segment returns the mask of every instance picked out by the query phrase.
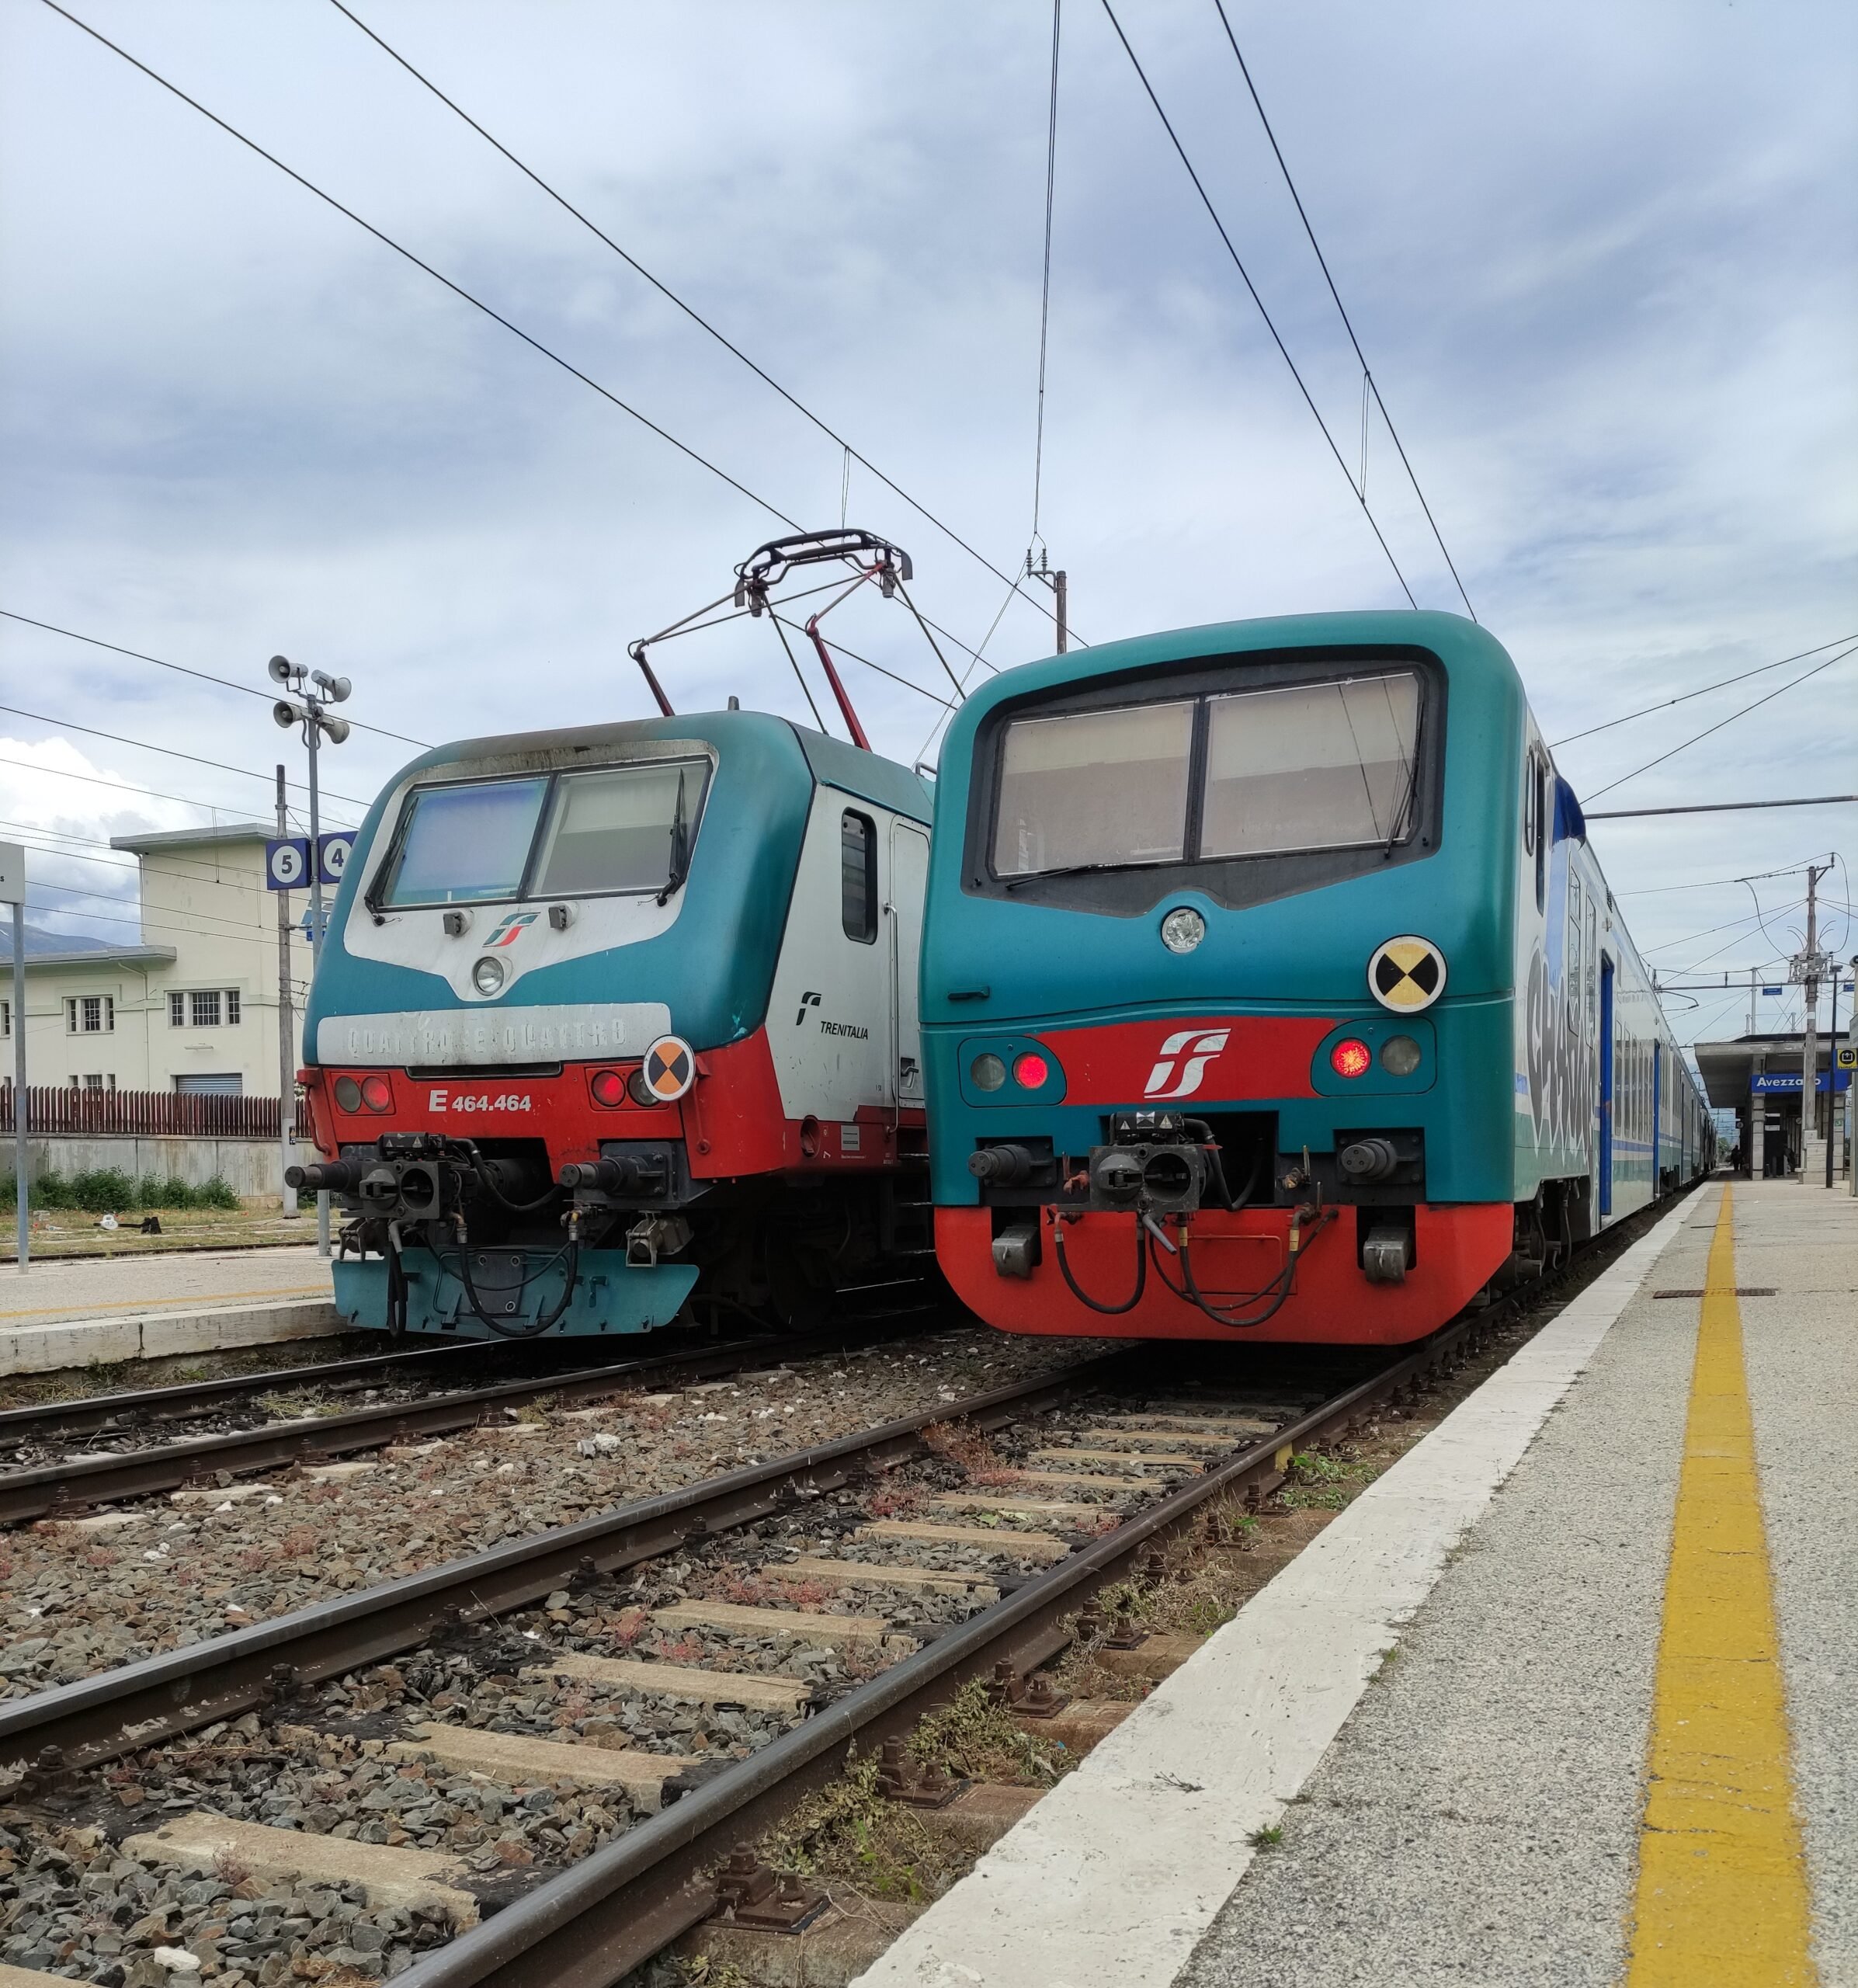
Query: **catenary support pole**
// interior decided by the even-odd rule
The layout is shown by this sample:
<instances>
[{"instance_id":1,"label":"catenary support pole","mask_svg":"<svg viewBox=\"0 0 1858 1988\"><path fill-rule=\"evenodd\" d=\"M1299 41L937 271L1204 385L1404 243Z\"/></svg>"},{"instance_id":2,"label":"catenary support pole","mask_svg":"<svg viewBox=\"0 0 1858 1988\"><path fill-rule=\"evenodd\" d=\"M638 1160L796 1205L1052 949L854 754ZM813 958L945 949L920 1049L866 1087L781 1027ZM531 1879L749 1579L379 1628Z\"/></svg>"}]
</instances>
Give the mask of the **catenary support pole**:
<instances>
[{"instance_id":1,"label":"catenary support pole","mask_svg":"<svg viewBox=\"0 0 1858 1988\"><path fill-rule=\"evenodd\" d=\"M1832 866L1807 865L1808 878L1803 979L1804 1010L1802 1064L1801 1183L1808 1182L1808 1153L1811 1135L1817 1123L1817 1003L1818 999L1816 892L1818 878Z\"/></svg>"},{"instance_id":2,"label":"catenary support pole","mask_svg":"<svg viewBox=\"0 0 1858 1988\"><path fill-rule=\"evenodd\" d=\"M1052 576L1055 600L1055 613L1057 653L1067 653L1068 643L1068 573L1061 568L1056 571Z\"/></svg>"},{"instance_id":3,"label":"catenary support pole","mask_svg":"<svg viewBox=\"0 0 1858 1988\"><path fill-rule=\"evenodd\" d=\"M305 727L307 747L310 827L311 938L313 975L320 957L324 933L324 902L322 891L318 773L320 728L313 705L310 721ZM325 1259L331 1254L330 1196L326 1188L317 1193L318 1253Z\"/></svg>"},{"instance_id":4,"label":"catenary support pole","mask_svg":"<svg viewBox=\"0 0 1858 1988\"><path fill-rule=\"evenodd\" d=\"M293 1160L294 1101L295 1083L290 940L291 921L289 891L277 891L279 1069L280 1117L280 1153L282 1213L287 1218L295 1218L298 1212L297 1192L285 1176ZM289 836L284 766L276 768L276 818L277 835L281 839Z\"/></svg>"},{"instance_id":5,"label":"catenary support pole","mask_svg":"<svg viewBox=\"0 0 1858 1988\"><path fill-rule=\"evenodd\" d=\"M25 962L25 909L23 856L19 895L12 906L12 1034L14 1040L14 1101L16 1185L17 1237L16 1272L22 1276L28 1272L30 1260L30 1226L27 1138L28 1117L26 1073L26 989Z\"/></svg>"}]
</instances>

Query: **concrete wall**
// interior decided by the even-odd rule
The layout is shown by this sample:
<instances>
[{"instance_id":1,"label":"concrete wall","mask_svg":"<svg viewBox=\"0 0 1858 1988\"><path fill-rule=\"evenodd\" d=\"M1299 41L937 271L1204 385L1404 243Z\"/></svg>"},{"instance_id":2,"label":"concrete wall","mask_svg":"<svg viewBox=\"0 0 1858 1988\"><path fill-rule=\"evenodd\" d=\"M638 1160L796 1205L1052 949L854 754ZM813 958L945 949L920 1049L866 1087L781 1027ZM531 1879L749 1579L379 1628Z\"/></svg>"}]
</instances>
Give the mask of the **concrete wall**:
<instances>
[{"instance_id":1,"label":"concrete wall","mask_svg":"<svg viewBox=\"0 0 1858 1988\"><path fill-rule=\"evenodd\" d=\"M51 1135L36 1138L29 1134L27 1142L29 1180L54 1170L68 1177L78 1173L116 1168L134 1177L147 1174L181 1179L193 1186L202 1185L217 1176L224 1179L240 1196L276 1196L281 1189L279 1146L276 1142L209 1138ZM295 1157L305 1164L318 1157L313 1146L303 1143L296 1149ZM11 1168L11 1137L0 1142L0 1167Z\"/></svg>"}]
</instances>

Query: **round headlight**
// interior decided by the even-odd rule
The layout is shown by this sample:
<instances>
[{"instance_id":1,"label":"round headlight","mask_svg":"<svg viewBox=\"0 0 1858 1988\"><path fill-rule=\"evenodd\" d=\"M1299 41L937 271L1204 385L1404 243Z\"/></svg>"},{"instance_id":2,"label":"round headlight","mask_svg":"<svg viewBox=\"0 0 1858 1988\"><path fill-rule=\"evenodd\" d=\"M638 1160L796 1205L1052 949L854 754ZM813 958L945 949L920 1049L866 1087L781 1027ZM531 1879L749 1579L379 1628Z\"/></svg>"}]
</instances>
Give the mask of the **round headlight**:
<instances>
[{"instance_id":1,"label":"round headlight","mask_svg":"<svg viewBox=\"0 0 1858 1988\"><path fill-rule=\"evenodd\" d=\"M360 1088L362 1100L369 1110L377 1114L384 1114L392 1109L393 1095L391 1083L384 1076L375 1074L363 1079Z\"/></svg>"},{"instance_id":2,"label":"round headlight","mask_svg":"<svg viewBox=\"0 0 1858 1988\"><path fill-rule=\"evenodd\" d=\"M1013 1066L1013 1073L1016 1081L1021 1087L1029 1090L1040 1089L1046 1083L1050 1075L1050 1066L1047 1058L1037 1052L1027 1051L1016 1058Z\"/></svg>"},{"instance_id":3,"label":"round headlight","mask_svg":"<svg viewBox=\"0 0 1858 1988\"><path fill-rule=\"evenodd\" d=\"M1371 1065L1372 1057L1366 1043L1357 1038L1346 1038L1333 1047L1329 1055L1332 1067L1338 1076L1350 1079L1357 1079L1367 1072Z\"/></svg>"},{"instance_id":4,"label":"round headlight","mask_svg":"<svg viewBox=\"0 0 1858 1988\"><path fill-rule=\"evenodd\" d=\"M627 1081L620 1072L613 1070L601 1070L594 1073L590 1080L590 1091L595 1102L602 1107L615 1107L624 1103L627 1094Z\"/></svg>"},{"instance_id":5,"label":"round headlight","mask_svg":"<svg viewBox=\"0 0 1858 1988\"><path fill-rule=\"evenodd\" d=\"M338 1107L347 1112L354 1112L361 1108L362 1099L360 1085L352 1076L337 1077L333 1087L335 1100Z\"/></svg>"},{"instance_id":6,"label":"round headlight","mask_svg":"<svg viewBox=\"0 0 1858 1988\"><path fill-rule=\"evenodd\" d=\"M627 1080L627 1091L634 1103L641 1106L654 1106L662 1102L653 1092L646 1077L644 1068L641 1066L632 1072Z\"/></svg>"},{"instance_id":7,"label":"round headlight","mask_svg":"<svg viewBox=\"0 0 1858 1988\"><path fill-rule=\"evenodd\" d=\"M1189 906L1177 906L1165 914L1160 927L1162 940L1169 950L1179 955L1195 950L1206 935L1205 919L1197 910Z\"/></svg>"},{"instance_id":8,"label":"round headlight","mask_svg":"<svg viewBox=\"0 0 1858 1988\"><path fill-rule=\"evenodd\" d=\"M976 1056L971 1065L971 1079L977 1089L985 1092L992 1092L1002 1087L1006 1078L1006 1066L1000 1057L990 1052Z\"/></svg>"},{"instance_id":9,"label":"round headlight","mask_svg":"<svg viewBox=\"0 0 1858 1988\"><path fill-rule=\"evenodd\" d=\"M488 996L494 995L502 987L505 977L505 970L502 961L494 955L487 954L476 961L472 971L472 982L480 993Z\"/></svg>"},{"instance_id":10,"label":"round headlight","mask_svg":"<svg viewBox=\"0 0 1858 1988\"><path fill-rule=\"evenodd\" d=\"M1391 1037L1383 1044L1380 1051L1380 1061L1384 1069L1397 1078L1410 1076L1417 1069L1422 1059L1422 1051L1417 1041L1411 1037L1401 1034Z\"/></svg>"}]
</instances>

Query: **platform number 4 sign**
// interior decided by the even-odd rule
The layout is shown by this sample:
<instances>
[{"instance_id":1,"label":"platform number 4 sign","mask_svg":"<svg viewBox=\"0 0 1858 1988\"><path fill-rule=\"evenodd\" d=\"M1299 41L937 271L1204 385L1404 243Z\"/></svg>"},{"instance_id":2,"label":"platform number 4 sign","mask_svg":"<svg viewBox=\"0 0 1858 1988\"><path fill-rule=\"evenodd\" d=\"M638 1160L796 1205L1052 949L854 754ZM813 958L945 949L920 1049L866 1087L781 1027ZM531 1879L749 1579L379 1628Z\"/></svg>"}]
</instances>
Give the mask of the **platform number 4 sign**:
<instances>
[{"instance_id":1,"label":"platform number 4 sign","mask_svg":"<svg viewBox=\"0 0 1858 1988\"><path fill-rule=\"evenodd\" d=\"M352 832L334 832L323 834L318 842L319 866L321 881L327 885L339 885L356 839Z\"/></svg>"},{"instance_id":2,"label":"platform number 4 sign","mask_svg":"<svg viewBox=\"0 0 1858 1988\"><path fill-rule=\"evenodd\" d=\"M307 838L287 838L267 840L266 846L266 871L267 886L272 891L289 891L305 887L308 881L309 843Z\"/></svg>"}]
</instances>

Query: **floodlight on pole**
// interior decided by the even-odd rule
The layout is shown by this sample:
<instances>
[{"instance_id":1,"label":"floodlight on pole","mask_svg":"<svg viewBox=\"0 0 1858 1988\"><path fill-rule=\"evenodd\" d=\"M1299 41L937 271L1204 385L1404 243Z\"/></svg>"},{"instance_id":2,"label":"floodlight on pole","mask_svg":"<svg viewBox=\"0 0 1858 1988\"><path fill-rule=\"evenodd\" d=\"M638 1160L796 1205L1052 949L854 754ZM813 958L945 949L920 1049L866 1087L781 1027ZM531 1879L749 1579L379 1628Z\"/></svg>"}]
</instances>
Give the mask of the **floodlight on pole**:
<instances>
[{"instance_id":1,"label":"floodlight on pole","mask_svg":"<svg viewBox=\"0 0 1858 1988\"><path fill-rule=\"evenodd\" d=\"M346 700L352 692L349 679L293 664L281 655L271 657L267 666L269 678L292 694L274 703L272 715L281 729L299 726L307 751L310 833L311 940L313 974L320 957L325 923L318 770L318 751L324 739L335 746L346 741L352 730L348 721L328 714L328 705ZM327 1190L318 1194L319 1254L329 1255L329 1204Z\"/></svg>"}]
</instances>

